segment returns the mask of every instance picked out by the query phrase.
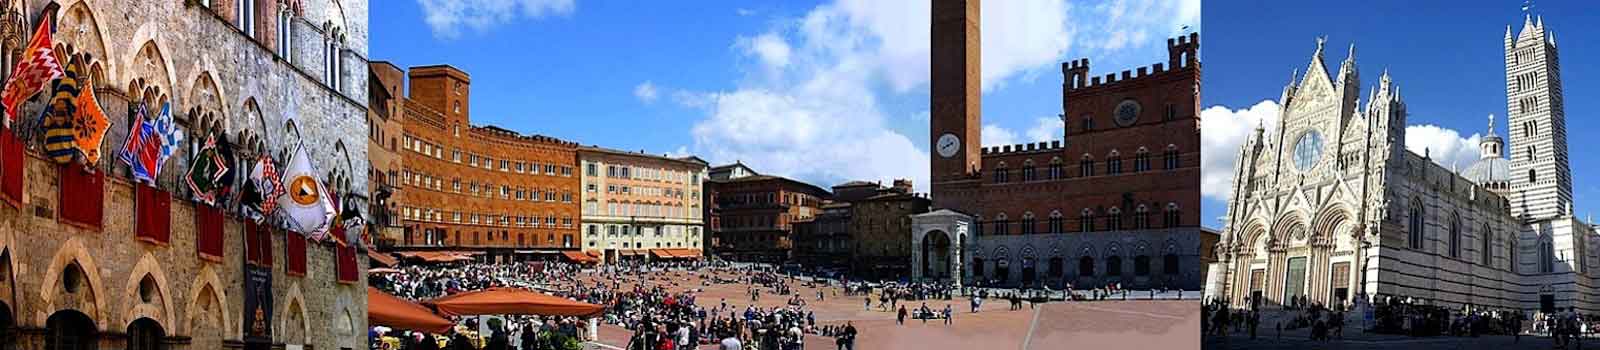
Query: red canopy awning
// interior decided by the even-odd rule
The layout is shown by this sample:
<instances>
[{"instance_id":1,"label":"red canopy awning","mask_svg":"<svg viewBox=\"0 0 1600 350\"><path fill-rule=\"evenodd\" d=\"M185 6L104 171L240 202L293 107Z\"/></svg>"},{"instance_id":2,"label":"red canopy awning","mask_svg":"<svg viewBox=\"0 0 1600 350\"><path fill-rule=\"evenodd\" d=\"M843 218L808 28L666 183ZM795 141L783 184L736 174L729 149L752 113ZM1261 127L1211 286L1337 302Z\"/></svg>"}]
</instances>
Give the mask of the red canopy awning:
<instances>
[{"instance_id":1,"label":"red canopy awning","mask_svg":"<svg viewBox=\"0 0 1600 350\"><path fill-rule=\"evenodd\" d=\"M443 333L451 327L453 323L434 314L426 308L415 303L397 298L369 286L367 290L368 295L367 300L368 317L370 325L379 325L402 329L408 329L433 333Z\"/></svg>"},{"instance_id":2,"label":"red canopy awning","mask_svg":"<svg viewBox=\"0 0 1600 350\"><path fill-rule=\"evenodd\" d=\"M442 262L447 262L466 261L473 260L473 258L462 253L458 252L401 252L400 255L406 258L412 258L419 259L425 262L437 263Z\"/></svg>"},{"instance_id":3,"label":"red canopy awning","mask_svg":"<svg viewBox=\"0 0 1600 350\"><path fill-rule=\"evenodd\" d=\"M386 253L381 253L374 250L368 250L367 254L371 260L373 265L380 265L386 267L393 267L398 266L398 261L394 258Z\"/></svg>"},{"instance_id":4,"label":"red canopy awning","mask_svg":"<svg viewBox=\"0 0 1600 350\"><path fill-rule=\"evenodd\" d=\"M590 255L578 252L570 251L562 251L562 255L568 259L574 262L583 263L591 263L598 262L598 259Z\"/></svg>"},{"instance_id":5,"label":"red canopy awning","mask_svg":"<svg viewBox=\"0 0 1600 350\"><path fill-rule=\"evenodd\" d=\"M658 258L669 259L691 259L700 257L699 249L679 248L660 248L658 249L650 249L650 253Z\"/></svg>"},{"instance_id":6,"label":"red canopy awning","mask_svg":"<svg viewBox=\"0 0 1600 350\"><path fill-rule=\"evenodd\" d=\"M460 293L432 300L424 303L432 306L442 314L455 316L470 315L539 315L588 317L597 315L603 311L603 306L575 301L538 292L515 288L490 288L482 290Z\"/></svg>"}]
</instances>

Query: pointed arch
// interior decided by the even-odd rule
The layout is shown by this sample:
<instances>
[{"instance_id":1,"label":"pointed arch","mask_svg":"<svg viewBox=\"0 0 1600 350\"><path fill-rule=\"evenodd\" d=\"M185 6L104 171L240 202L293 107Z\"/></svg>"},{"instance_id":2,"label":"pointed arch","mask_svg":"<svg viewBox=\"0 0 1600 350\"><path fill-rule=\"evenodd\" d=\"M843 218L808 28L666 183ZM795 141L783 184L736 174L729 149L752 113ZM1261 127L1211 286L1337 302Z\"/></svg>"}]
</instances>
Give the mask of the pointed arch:
<instances>
[{"instance_id":1,"label":"pointed arch","mask_svg":"<svg viewBox=\"0 0 1600 350\"><path fill-rule=\"evenodd\" d=\"M291 337L292 333L286 333L291 327L297 327L300 331L301 344L309 340L310 334L310 326L305 307L306 304L298 281L291 281L281 305L277 306L274 310L279 310L278 320L279 340L284 343L293 344ZM291 323L294 319L299 319L299 323Z\"/></svg>"},{"instance_id":2,"label":"pointed arch","mask_svg":"<svg viewBox=\"0 0 1600 350\"><path fill-rule=\"evenodd\" d=\"M53 257L50 264L45 271L43 282L40 286L41 299L49 312L39 313L38 324L45 324L45 316L56 310L57 293L63 273L67 267L75 264L83 272L84 282L89 286L88 290L93 294L93 302L94 310L81 310L99 325L107 324L105 314L105 293L99 266L85 248L81 239L77 237L72 237L62 244Z\"/></svg>"},{"instance_id":3,"label":"pointed arch","mask_svg":"<svg viewBox=\"0 0 1600 350\"><path fill-rule=\"evenodd\" d=\"M123 317L121 324L128 324L140 318L150 318L164 328L170 329L175 321L170 290L171 285L166 276L166 271L152 253L146 251L136 264L129 275L122 294L125 301ZM140 287L146 277L151 279L159 300L148 303L142 302Z\"/></svg>"},{"instance_id":4,"label":"pointed arch","mask_svg":"<svg viewBox=\"0 0 1600 350\"><path fill-rule=\"evenodd\" d=\"M243 331L230 325L234 325L228 306L226 291L211 265L204 265L196 275L191 285L183 322L181 326L182 334L194 334L196 327L196 319L208 314L204 311L216 313L221 316L219 327L224 338L237 338L236 332ZM202 309L209 304L210 308Z\"/></svg>"},{"instance_id":5,"label":"pointed arch","mask_svg":"<svg viewBox=\"0 0 1600 350\"><path fill-rule=\"evenodd\" d=\"M99 25L98 17L89 5L86 0L76 0L62 7L65 11L56 12L57 33L55 37L62 42L72 42L74 49L69 51L75 54L86 54L91 58L85 63L90 68L91 76L97 86L114 86L118 84L110 78L115 76L115 67L108 67L103 62L114 59L104 39L110 37L103 26ZM105 71L109 68L113 71Z\"/></svg>"},{"instance_id":6,"label":"pointed arch","mask_svg":"<svg viewBox=\"0 0 1600 350\"><path fill-rule=\"evenodd\" d=\"M126 53L126 58L121 64L122 81L127 81L131 82L137 79L144 79L142 87L158 87L162 97L169 97L178 85L176 75L165 45L156 22L148 22L140 26L135 32L133 38L130 42L135 43L136 49ZM171 101L169 99L161 99L157 102Z\"/></svg>"}]
</instances>

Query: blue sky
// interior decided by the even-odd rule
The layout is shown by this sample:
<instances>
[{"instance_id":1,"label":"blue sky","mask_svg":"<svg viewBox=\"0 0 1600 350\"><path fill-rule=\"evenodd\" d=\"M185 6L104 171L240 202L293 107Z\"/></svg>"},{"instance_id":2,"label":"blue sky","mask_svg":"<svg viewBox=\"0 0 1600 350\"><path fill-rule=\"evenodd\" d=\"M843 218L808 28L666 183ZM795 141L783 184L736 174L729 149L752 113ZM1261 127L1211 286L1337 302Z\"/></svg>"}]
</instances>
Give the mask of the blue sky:
<instances>
[{"instance_id":1,"label":"blue sky","mask_svg":"<svg viewBox=\"0 0 1600 350\"><path fill-rule=\"evenodd\" d=\"M1508 24L1514 33L1521 30L1524 18L1521 1L1370 1L1343 7L1325 2L1206 0L1203 6L1207 26L1203 102L1208 108L1203 113L1204 226L1220 228L1237 148L1259 118L1276 113L1276 105L1259 102L1277 99L1293 70L1305 71L1319 35L1328 36L1325 60L1334 74L1352 42L1356 44L1356 58L1364 87L1363 97L1386 68L1401 90L1409 111L1408 147L1419 151L1426 146L1437 161L1449 168L1454 162L1464 169L1477 157L1477 136L1485 132L1488 113L1496 114L1498 134L1505 135L1506 111L1503 38ZM1554 32L1560 55L1566 102L1567 127L1575 198L1574 212L1581 217L1600 210L1600 179L1586 175L1600 167L1600 158L1584 151L1585 137L1600 132L1600 124L1591 116L1600 111L1600 101L1584 97L1600 95L1600 67L1586 63L1600 59L1600 30L1593 29L1593 23L1600 23L1600 11L1587 1L1536 2L1531 13L1542 16L1547 29Z\"/></svg>"},{"instance_id":2,"label":"blue sky","mask_svg":"<svg viewBox=\"0 0 1600 350\"><path fill-rule=\"evenodd\" d=\"M761 172L793 177L825 187L848 180L913 179L921 192L927 189L928 33L929 2L924 0L740 1L667 2L559 0L396 0L374 5L371 11L371 61L390 61L400 67L449 63L472 75L472 121L618 149L701 156L716 165L741 160ZM1183 24L1199 31L1200 0L986 1L982 10L985 145L1060 139L1060 61L1090 57L1097 75L1165 61L1165 38L1178 34Z\"/></svg>"}]
</instances>

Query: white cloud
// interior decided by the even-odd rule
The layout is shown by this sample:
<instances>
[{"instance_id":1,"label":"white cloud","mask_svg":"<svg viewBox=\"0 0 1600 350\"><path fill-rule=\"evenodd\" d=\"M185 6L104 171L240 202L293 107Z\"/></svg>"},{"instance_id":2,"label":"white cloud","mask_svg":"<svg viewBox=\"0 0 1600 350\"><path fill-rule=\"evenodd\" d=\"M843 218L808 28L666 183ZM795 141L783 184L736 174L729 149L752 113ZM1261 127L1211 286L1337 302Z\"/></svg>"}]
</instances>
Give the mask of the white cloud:
<instances>
[{"instance_id":1,"label":"white cloud","mask_svg":"<svg viewBox=\"0 0 1600 350\"><path fill-rule=\"evenodd\" d=\"M1105 20L1100 24L1100 28L1109 28L1110 33L1098 33L1091 37L1084 38L1086 46L1110 52L1114 52L1143 44L1164 37L1177 35L1182 27L1188 26L1191 31L1200 29L1200 0L1111 0L1094 6L1094 11Z\"/></svg>"},{"instance_id":2,"label":"white cloud","mask_svg":"<svg viewBox=\"0 0 1600 350\"><path fill-rule=\"evenodd\" d=\"M925 0L831 0L796 18L779 18L769 27L735 38L731 48L749 66L731 87L717 91L681 91L668 94L676 103L705 112L705 117L693 124L694 150L715 164L741 160L762 172L792 177L823 186L845 180L886 180L909 177L925 192L928 185L928 152L919 146L925 135L905 135L890 127L890 115L909 115L919 123L926 123L928 112L920 109L910 113L885 111L880 99L921 92L929 81L930 3ZM1071 9L1065 0L984 1L982 10L982 88L987 92L1009 80L1053 73L1079 32L1072 28L1081 25L1086 35L1102 33L1099 16ZM985 127L983 144L1028 142L1060 138L1060 124L1052 118L1041 118L1018 133L993 124ZM1097 56L1096 52L1076 52L1081 56ZM1128 18L1139 18L1140 13L1129 12ZM1162 15L1162 9L1145 15ZM896 126L905 117L895 117Z\"/></svg>"},{"instance_id":3,"label":"white cloud","mask_svg":"<svg viewBox=\"0 0 1600 350\"><path fill-rule=\"evenodd\" d=\"M1034 120L1035 124L1025 132L1030 142L1040 142L1058 140L1062 139L1064 135L1063 125L1060 119L1053 117L1039 117Z\"/></svg>"},{"instance_id":4,"label":"white cloud","mask_svg":"<svg viewBox=\"0 0 1600 350\"><path fill-rule=\"evenodd\" d=\"M994 124L986 124L981 128L982 137L981 144L985 147L1003 146L1017 144L1017 137L1016 133Z\"/></svg>"},{"instance_id":5,"label":"white cloud","mask_svg":"<svg viewBox=\"0 0 1600 350\"><path fill-rule=\"evenodd\" d=\"M743 49L746 54L759 57L763 64L774 69L781 69L789 64L791 48L778 33L770 32L753 37L740 37L735 45Z\"/></svg>"},{"instance_id":6,"label":"white cloud","mask_svg":"<svg viewBox=\"0 0 1600 350\"><path fill-rule=\"evenodd\" d=\"M1240 148L1247 139L1254 134L1254 129L1259 125L1265 128L1274 128L1277 121L1280 107L1274 100L1264 100L1246 109L1235 110L1224 106L1214 106L1201 111L1202 195L1213 200L1226 201L1232 189L1232 178ZM1271 135L1271 130L1265 130L1264 135Z\"/></svg>"},{"instance_id":7,"label":"white cloud","mask_svg":"<svg viewBox=\"0 0 1600 350\"><path fill-rule=\"evenodd\" d=\"M995 124L986 124L981 128L982 137L981 144L985 147L1012 145L1026 143L1043 142L1055 140L1060 140L1063 132L1061 123L1058 119L1046 117L1035 118L1033 125L1020 133Z\"/></svg>"},{"instance_id":8,"label":"white cloud","mask_svg":"<svg viewBox=\"0 0 1600 350\"><path fill-rule=\"evenodd\" d=\"M658 97L658 91L654 84L650 81L646 81L639 84L634 88L633 93L636 98L643 102L648 103L654 102Z\"/></svg>"},{"instance_id":9,"label":"white cloud","mask_svg":"<svg viewBox=\"0 0 1600 350\"><path fill-rule=\"evenodd\" d=\"M738 8L735 10L737 15L742 16L750 16L756 14L756 11L751 9L743 8Z\"/></svg>"},{"instance_id":10,"label":"white cloud","mask_svg":"<svg viewBox=\"0 0 1600 350\"><path fill-rule=\"evenodd\" d=\"M563 16L572 14L576 8L575 0L417 0L424 13L424 21L428 24L437 39L455 39L463 33L460 28L464 27L481 32L494 26L510 22L521 17L535 19L547 16Z\"/></svg>"},{"instance_id":11,"label":"white cloud","mask_svg":"<svg viewBox=\"0 0 1600 350\"><path fill-rule=\"evenodd\" d=\"M1430 156L1434 162L1448 169L1456 168L1465 169L1481 157L1481 151L1478 147L1481 135L1477 134L1464 138L1457 131L1433 125L1411 125L1406 128L1406 145L1407 149L1417 154Z\"/></svg>"}]
</instances>

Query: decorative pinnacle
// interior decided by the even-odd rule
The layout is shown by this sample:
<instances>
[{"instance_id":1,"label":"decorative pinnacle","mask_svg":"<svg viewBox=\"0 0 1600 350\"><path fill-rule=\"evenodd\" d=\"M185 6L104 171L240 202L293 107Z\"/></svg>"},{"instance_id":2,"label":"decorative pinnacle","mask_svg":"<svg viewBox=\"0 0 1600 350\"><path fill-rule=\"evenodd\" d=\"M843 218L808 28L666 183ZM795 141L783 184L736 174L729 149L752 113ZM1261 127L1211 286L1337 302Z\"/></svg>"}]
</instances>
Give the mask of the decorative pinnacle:
<instances>
[{"instance_id":1,"label":"decorative pinnacle","mask_svg":"<svg viewBox=\"0 0 1600 350\"><path fill-rule=\"evenodd\" d=\"M1355 47L1355 43L1351 42L1349 49L1348 55L1346 59L1346 61L1353 62L1355 59L1355 54L1356 52Z\"/></svg>"},{"instance_id":2,"label":"decorative pinnacle","mask_svg":"<svg viewBox=\"0 0 1600 350\"><path fill-rule=\"evenodd\" d=\"M1323 54L1324 46L1328 38L1324 35L1316 38L1316 49L1314 55L1320 58Z\"/></svg>"}]
</instances>

